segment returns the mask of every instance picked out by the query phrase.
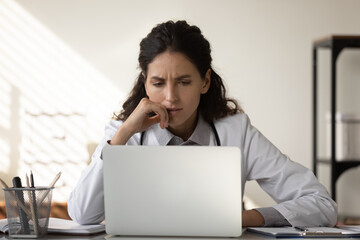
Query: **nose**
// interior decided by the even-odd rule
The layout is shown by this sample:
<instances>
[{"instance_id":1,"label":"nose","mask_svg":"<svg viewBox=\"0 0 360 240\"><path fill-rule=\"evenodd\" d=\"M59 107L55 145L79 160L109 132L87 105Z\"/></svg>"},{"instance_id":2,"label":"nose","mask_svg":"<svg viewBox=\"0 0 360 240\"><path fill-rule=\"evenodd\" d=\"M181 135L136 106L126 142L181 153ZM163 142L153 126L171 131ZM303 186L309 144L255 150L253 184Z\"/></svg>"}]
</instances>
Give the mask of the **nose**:
<instances>
[{"instance_id":1,"label":"nose","mask_svg":"<svg viewBox=\"0 0 360 240\"><path fill-rule=\"evenodd\" d=\"M176 86L173 85L175 84L168 84L167 88L166 89L166 100L169 102L174 102L178 99Z\"/></svg>"}]
</instances>

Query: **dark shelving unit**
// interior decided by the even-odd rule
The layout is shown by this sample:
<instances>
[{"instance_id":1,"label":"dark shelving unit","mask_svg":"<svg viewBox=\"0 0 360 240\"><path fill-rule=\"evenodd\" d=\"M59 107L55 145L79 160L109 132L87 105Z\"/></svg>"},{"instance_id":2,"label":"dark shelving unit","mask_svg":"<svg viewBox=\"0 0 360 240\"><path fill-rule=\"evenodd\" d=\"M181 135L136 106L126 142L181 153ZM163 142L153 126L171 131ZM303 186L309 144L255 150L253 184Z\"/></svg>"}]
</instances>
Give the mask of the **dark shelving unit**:
<instances>
[{"instance_id":1,"label":"dark shelving unit","mask_svg":"<svg viewBox=\"0 0 360 240\"><path fill-rule=\"evenodd\" d=\"M317 166L319 163L324 164L330 164L331 172L330 176L331 192L332 197L336 202L336 182L341 174L345 171L349 169L360 165L360 159L348 159L337 161L336 156L336 100L337 93L336 90L336 65L339 54L346 48L360 48L360 36L340 35L333 35L314 41L312 51L313 61L313 170L315 175L317 175ZM317 155L317 139L318 141L317 132L317 81L317 50L320 48L325 48L331 50L331 82L330 93L331 108L330 112L331 116L330 124L331 140L331 150L330 159L319 159Z\"/></svg>"}]
</instances>

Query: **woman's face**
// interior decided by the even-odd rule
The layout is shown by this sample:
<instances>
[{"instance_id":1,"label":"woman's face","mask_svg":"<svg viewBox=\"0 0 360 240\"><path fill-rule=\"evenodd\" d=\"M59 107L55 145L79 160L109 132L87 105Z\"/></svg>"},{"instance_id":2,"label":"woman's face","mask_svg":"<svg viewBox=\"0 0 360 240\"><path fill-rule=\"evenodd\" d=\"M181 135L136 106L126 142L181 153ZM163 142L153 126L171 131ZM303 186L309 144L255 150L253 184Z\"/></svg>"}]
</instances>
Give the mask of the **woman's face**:
<instances>
[{"instance_id":1,"label":"woman's face","mask_svg":"<svg viewBox=\"0 0 360 240\"><path fill-rule=\"evenodd\" d=\"M188 131L194 128L197 115L197 110L200 100L200 96L208 91L210 84L210 69L208 70L204 79L202 79L197 69L188 59L184 54L177 52L171 52L167 51L156 56L152 62L148 66L148 72L145 84L145 87L147 95L151 101L162 104L166 108L169 115L169 129L177 132Z\"/></svg>"}]
</instances>

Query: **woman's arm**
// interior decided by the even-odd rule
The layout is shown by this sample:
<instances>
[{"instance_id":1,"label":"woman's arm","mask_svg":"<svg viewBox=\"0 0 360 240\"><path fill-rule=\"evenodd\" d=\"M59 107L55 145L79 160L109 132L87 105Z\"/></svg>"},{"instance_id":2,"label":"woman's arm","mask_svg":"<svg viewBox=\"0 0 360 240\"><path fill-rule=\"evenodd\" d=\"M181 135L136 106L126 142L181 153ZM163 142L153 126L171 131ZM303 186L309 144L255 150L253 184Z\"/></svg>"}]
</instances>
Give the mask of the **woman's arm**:
<instances>
[{"instance_id":1,"label":"woman's arm","mask_svg":"<svg viewBox=\"0 0 360 240\"><path fill-rule=\"evenodd\" d=\"M282 214L288 222L294 226L335 226L337 219L337 204L332 200L324 186L320 184L312 172L308 169L297 163L290 160L287 156L283 154L255 128L251 125L248 116L244 115L242 121L243 140L242 138L243 161L246 161L246 171L247 180L256 180L262 189L270 195L278 204L272 207Z\"/></svg>"},{"instance_id":2,"label":"woman's arm","mask_svg":"<svg viewBox=\"0 0 360 240\"><path fill-rule=\"evenodd\" d=\"M238 114L215 121L215 126L218 131L223 145L240 147L242 154L242 186L244 190L245 181L256 180L262 189L270 195L277 203L273 208L262 208L256 209L264 218L264 226L283 226L289 224L295 226L334 226L337 219L337 205L331 198L324 187L318 181L312 172L308 169L297 163L290 160L287 156L283 154L251 124L247 114ZM257 226L261 226L259 219L255 211L249 216L245 211L243 221L246 225L248 221L255 222ZM302 147L300 143L298 147Z\"/></svg>"},{"instance_id":3,"label":"woman's arm","mask_svg":"<svg viewBox=\"0 0 360 240\"><path fill-rule=\"evenodd\" d=\"M75 221L81 224L97 224L103 221L105 216L104 211L104 201L103 178L103 163L101 157L103 147L107 144L107 141L111 139L121 124L119 121L111 121L105 128L105 135L93 154L91 163L83 172L74 190L72 191L68 200L68 212L70 217Z\"/></svg>"},{"instance_id":4,"label":"woman's arm","mask_svg":"<svg viewBox=\"0 0 360 240\"><path fill-rule=\"evenodd\" d=\"M168 114L165 107L159 104L152 102L148 98L143 98L135 109L125 122L112 120L105 128L105 136L94 152L91 163L83 172L77 185L70 195L68 202L68 212L70 217L75 221L81 224L94 224L99 223L104 220L104 200L103 177L103 163L101 157L103 148L106 144L119 145L124 145L126 144L135 145L139 144L136 134L147 129L154 124L159 123L161 128L167 127L168 121ZM155 113L155 115L148 116L151 113Z\"/></svg>"}]
</instances>

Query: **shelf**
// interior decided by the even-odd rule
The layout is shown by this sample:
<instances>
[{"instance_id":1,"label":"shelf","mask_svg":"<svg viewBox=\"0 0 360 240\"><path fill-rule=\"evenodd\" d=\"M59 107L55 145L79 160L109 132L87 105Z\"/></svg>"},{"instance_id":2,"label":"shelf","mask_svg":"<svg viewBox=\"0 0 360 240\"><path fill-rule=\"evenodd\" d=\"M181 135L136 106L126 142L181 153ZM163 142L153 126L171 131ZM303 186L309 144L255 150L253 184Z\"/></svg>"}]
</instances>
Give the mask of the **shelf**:
<instances>
[{"instance_id":1,"label":"shelf","mask_svg":"<svg viewBox=\"0 0 360 240\"><path fill-rule=\"evenodd\" d=\"M328 159L319 159L318 158L317 163L327 164L331 165L333 171L332 172L333 178L337 180L340 176L342 174L347 170L352 168L360 166L360 161L358 160L351 160L341 161L337 161L334 163L332 162ZM336 182L335 180L335 182L334 185Z\"/></svg>"},{"instance_id":2,"label":"shelf","mask_svg":"<svg viewBox=\"0 0 360 240\"><path fill-rule=\"evenodd\" d=\"M337 161L335 155L336 157L336 123L335 119L336 111L336 100L337 95L336 90L336 65L338 57L342 50L346 48L360 48L360 35L331 35L314 41L313 44L313 116L313 170L315 175L317 175L317 163L329 164L331 168L331 196L336 202L336 182L340 175L347 170L354 167L360 166L360 162L359 159L346 159L346 161ZM320 48L329 48L331 51L331 73L330 102L331 110L330 108L331 119L330 124L331 142L331 157L327 159L322 159L318 158L317 153L317 114L317 50Z\"/></svg>"},{"instance_id":3,"label":"shelf","mask_svg":"<svg viewBox=\"0 0 360 240\"><path fill-rule=\"evenodd\" d=\"M356 165L360 165L360 159L344 159L346 160L336 161L337 164L340 164L352 162ZM321 158L317 159L318 163L332 164L330 163L332 163L330 159L329 158L325 159L327 158Z\"/></svg>"},{"instance_id":4,"label":"shelf","mask_svg":"<svg viewBox=\"0 0 360 240\"><path fill-rule=\"evenodd\" d=\"M359 43L360 37L360 35L333 35L318 39L313 42L313 46L319 48L330 48L335 45L342 45L346 47L356 47L354 48L360 47L360 41Z\"/></svg>"}]
</instances>

